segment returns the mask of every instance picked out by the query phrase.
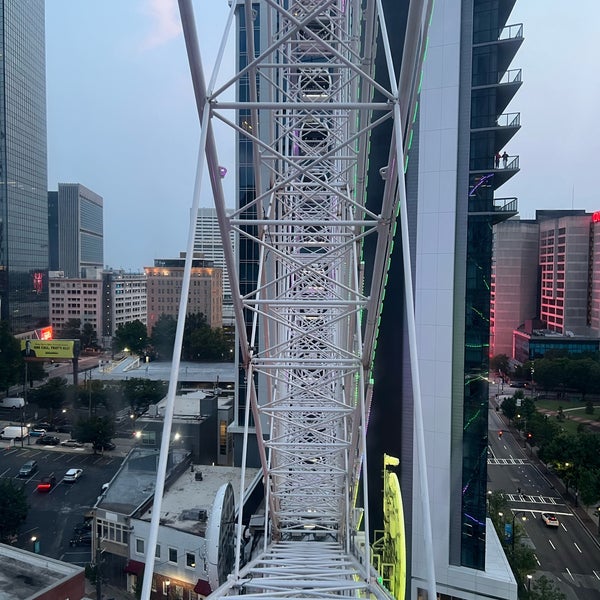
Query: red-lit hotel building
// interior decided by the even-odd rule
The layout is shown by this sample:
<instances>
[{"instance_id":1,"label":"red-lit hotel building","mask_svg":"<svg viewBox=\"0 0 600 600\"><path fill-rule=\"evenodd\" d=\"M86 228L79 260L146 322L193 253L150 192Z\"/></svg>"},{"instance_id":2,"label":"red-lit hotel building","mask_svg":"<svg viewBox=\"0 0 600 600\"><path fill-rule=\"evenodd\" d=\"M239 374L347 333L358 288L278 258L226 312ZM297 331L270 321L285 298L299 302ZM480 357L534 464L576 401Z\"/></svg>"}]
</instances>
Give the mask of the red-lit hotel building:
<instances>
[{"instance_id":1,"label":"red-lit hotel building","mask_svg":"<svg viewBox=\"0 0 600 600\"><path fill-rule=\"evenodd\" d=\"M600 341L600 212L588 213L582 210L537 211L535 220L524 221L512 220L496 225L494 235L494 260L491 305L491 355L506 354L521 362L541 357L550 349L566 350L570 353L599 350Z\"/></svg>"}]
</instances>

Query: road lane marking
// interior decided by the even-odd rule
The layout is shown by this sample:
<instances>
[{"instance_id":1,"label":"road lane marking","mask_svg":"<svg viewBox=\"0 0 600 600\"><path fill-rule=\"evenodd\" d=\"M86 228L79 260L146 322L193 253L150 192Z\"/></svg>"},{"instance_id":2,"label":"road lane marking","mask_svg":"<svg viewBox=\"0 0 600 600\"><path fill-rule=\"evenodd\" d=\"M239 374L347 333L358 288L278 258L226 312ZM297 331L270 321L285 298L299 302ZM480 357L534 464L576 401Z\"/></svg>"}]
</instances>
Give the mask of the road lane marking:
<instances>
[{"instance_id":1,"label":"road lane marking","mask_svg":"<svg viewBox=\"0 0 600 600\"><path fill-rule=\"evenodd\" d=\"M541 568L541 564L537 556L537 555L534 554L534 558L536 561L539 567L540 566Z\"/></svg>"},{"instance_id":2,"label":"road lane marking","mask_svg":"<svg viewBox=\"0 0 600 600\"><path fill-rule=\"evenodd\" d=\"M568 567L566 567L566 570L569 575L572 579L574 582L575 580L575 579L571 572L570 571Z\"/></svg>"},{"instance_id":3,"label":"road lane marking","mask_svg":"<svg viewBox=\"0 0 600 600\"><path fill-rule=\"evenodd\" d=\"M551 546L555 551L556 549L556 547L554 545L551 540L548 540Z\"/></svg>"},{"instance_id":4,"label":"road lane marking","mask_svg":"<svg viewBox=\"0 0 600 600\"><path fill-rule=\"evenodd\" d=\"M581 553L582 553L582 551L577 544L577 543L574 542L574 544L577 550Z\"/></svg>"},{"instance_id":5,"label":"road lane marking","mask_svg":"<svg viewBox=\"0 0 600 600\"><path fill-rule=\"evenodd\" d=\"M564 524L565 523L561 522L561 526L566 532L567 530L567 529Z\"/></svg>"},{"instance_id":6,"label":"road lane marking","mask_svg":"<svg viewBox=\"0 0 600 600\"><path fill-rule=\"evenodd\" d=\"M600 580L600 575L594 570L592 571L594 575L595 575L598 580Z\"/></svg>"}]
</instances>

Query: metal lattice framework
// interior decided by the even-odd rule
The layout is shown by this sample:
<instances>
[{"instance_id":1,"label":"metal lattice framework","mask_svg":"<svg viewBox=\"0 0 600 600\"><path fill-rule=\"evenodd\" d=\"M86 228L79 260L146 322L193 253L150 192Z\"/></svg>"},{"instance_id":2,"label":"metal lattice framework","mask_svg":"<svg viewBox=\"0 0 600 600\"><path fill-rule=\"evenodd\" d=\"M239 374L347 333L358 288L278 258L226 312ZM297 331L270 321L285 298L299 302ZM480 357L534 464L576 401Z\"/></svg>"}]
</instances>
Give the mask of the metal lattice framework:
<instances>
[{"instance_id":1,"label":"metal lattice framework","mask_svg":"<svg viewBox=\"0 0 600 600\"><path fill-rule=\"evenodd\" d=\"M231 575L212 596L243 594L250 597L389 596L376 582L371 569L368 540L359 547L355 535L362 512L355 508L359 482L366 467L366 432L372 384L370 375L384 285L398 208L404 197L403 144L415 105L429 11L428 2L411 2L406 48L411 64L396 77L392 67L381 0L272 0L232 2L227 37L237 10L247 29L260 31L261 48L254 47L256 35L245 35L247 65L219 89L205 82L190 1L180 0L180 9L202 129L202 148L208 165L222 237L228 241L230 232L255 244L259 254L256 287L242 296L231 244L224 243L243 362L247 372L248 394L246 405L253 415L266 489L266 533L263 553L242 567L237 539L237 562ZM252 148L254 196L227 216L212 125L215 118L228 125ZM366 184L370 134L376 127L393 122L388 167L381 172L386 185L378 212L366 209ZM375 79L373 58L377 33L383 41L391 84L386 87ZM368 237L374 238L372 255L366 266L362 245ZM226 101L228 91L244 88L243 101ZM365 528L368 533L368 506L364 508ZM246 431L252 422L246 414Z\"/></svg>"}]
</instances>

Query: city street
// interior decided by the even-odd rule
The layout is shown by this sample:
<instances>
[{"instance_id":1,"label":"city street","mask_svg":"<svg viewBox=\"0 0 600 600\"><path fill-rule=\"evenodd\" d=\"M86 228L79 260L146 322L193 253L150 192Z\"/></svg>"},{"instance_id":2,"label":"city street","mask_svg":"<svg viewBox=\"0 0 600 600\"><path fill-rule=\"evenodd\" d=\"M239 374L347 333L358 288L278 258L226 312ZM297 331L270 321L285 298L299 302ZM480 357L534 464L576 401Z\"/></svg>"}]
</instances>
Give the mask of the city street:
<instances>
[{"instance_id":1,"label":"city street","mask_svg":"<svg viewBox=\"0 0 600 600\"><path fill-rule=\"evenodd\" d=\"M522 440L516 439L499 412L495 412L492 400L490 404L488 473L489 490L503 490L513 515L524 528L527 536L522 542L530 545L534 551L538 566L533 578L544 575L557 583L569 600L597 600L600 596L600 548L598 536L585 527L581 520L573 511L536 461L532 460L529 449L524 449ZM555 514L559 522L559 527L547 527L540 517L544 511Z\"/></svg>"}]
</instances>

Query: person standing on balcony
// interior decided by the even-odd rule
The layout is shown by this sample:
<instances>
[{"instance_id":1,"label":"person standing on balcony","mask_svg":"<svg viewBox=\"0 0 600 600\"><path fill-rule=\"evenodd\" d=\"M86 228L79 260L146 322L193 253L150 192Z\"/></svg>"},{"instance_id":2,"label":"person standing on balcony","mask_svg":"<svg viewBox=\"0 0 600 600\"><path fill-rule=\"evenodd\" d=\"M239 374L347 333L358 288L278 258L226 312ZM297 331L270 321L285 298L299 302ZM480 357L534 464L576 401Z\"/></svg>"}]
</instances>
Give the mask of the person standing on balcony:
<instances>
[{"instance_id":1,"label":"person standing on balcony","mask_svg":"<svg viewBox=\"0 0 600 600\"><path fill-rule=\"evenodd\" d=\"M501 156L499 152L498 151L495 155L494 162L495 168L498 169L500 165L500 162Z\"/></svg>"},{"instance_id":2,"label":"person standing on balcony","mask_svg":"<svg viewBox=\"0 0 600 600\"><path fill-rule=\"evenodd\" d=\"M505 150L504 153L502 155L503 164L503 168L507 168L507 163L509 156Z\"/></svg>"}]
</instances>

